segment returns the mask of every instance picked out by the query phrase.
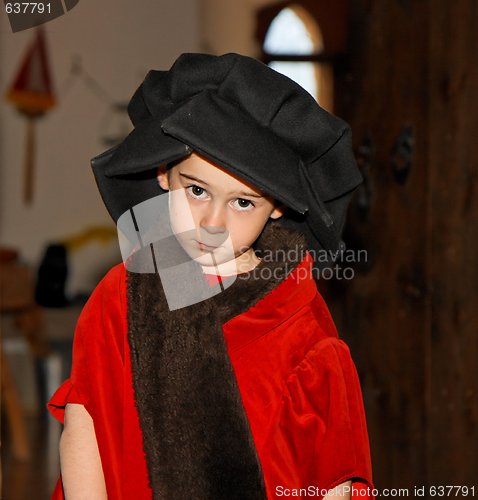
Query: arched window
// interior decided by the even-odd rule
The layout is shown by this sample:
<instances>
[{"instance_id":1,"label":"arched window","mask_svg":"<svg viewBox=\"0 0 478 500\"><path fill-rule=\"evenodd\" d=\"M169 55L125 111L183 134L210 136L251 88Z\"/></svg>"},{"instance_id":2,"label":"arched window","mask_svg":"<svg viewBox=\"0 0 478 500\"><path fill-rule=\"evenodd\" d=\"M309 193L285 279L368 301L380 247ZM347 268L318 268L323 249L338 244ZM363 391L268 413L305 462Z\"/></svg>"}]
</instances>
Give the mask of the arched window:
<instances>
[{"instance_id":1,"label":"arched window","mask_svg":"<svg viewBox=\"0 0 478 500\"><path fill-rule=\"evenodd\" d=\"M323 108L333 112L333 71L331 65L327 62L317 62L317 56L324 52L324 42L319 25L306 9L299 5L291 4L281 10L274 18L267 29L263 44L263 53L267 63L274 69L286 75L304 87L319 103Z\"/></svg>"},{"instance_id":2,"label":"arched window","mask_svg":"<svg viewBox=\"0 0 478 500\"><path fill-rule=\"evenodd\" d=\"M345 47L346 34L344 1L337 0L332 10L329 3L324 0L297 0L293 2L281 2L258 11L257 35L262 44L262 58L269 66L293 79L314 96L321 106L329 111L334 112L334 69L338 64Z\"/></svg>"}]
</instances>

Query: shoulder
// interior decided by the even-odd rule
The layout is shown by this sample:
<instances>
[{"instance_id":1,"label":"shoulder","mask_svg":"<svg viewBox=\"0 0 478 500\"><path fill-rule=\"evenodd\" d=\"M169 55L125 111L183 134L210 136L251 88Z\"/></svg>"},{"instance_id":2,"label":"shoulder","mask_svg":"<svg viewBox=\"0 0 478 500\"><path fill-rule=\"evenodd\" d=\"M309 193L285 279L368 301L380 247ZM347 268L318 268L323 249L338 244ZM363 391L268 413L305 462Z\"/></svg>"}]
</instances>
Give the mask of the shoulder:
<instances>
[{"instance_id":1,"label":"shoulder","mask_svg":"<svg viewBox=\"0 0 478 500\"><path fill-rule=\"evenodd\" d=\"M79 317L75 333L75 344L89 350L102 348L106 345L115 345L122 351L123 340L126 330L126 272L123 264L119 264L110 269L97 285L84 307Z\"/></svg>"},{"instance_id":2,"label":"shoulder","mask_svg":"<svg viewBox=\"0 0 478 500\"><path fill-rule=\"evenodd\" d=\"M350 407L352 400L356 406L361 398L361 389L358 374L349 348L345 342L337 338L327 338L319 341L309 350L303 359L296 367L290 375L286 383L289 394L307 394L318 403L318 407L327 408L330 403L337 405Z\"/></svg>"},{"instance_id":3,"label":"shoulder","mask_svg":"<svg viewBox=\"0 0 478 500\"><path fill-rule=\"evenodd\" d=\"M110 293L114 294L117 293L123 295L125 290L126 282L126 270L123 263L120 263L109 270L101 280L95 289L94 293L101 293L106 294Z\"/></svg>"},{"instance_id":4,"label":"shoulder","mask_svg":"<svg viewBox=\"0 0 478 500\"><path fill-rule=\"evenodd\" d=\"M306 376L312 372L322 377L337 376L344 376L345 372L351 371L355 372L355 368L350 350L346 343L342 339L331 337L321 337L307 352L302 360L296 367L294 373L302 374Z\"/></svg>"},{"instance_id":5,"label":"shoulder","mask_svg":"<svg viewBox=\"0 0 478 500\"><path fill-rule=\"evenodd\" d=\"M329 338L318 342L295 368L286 381L284 397L288 406L292 408L294 413L302 415L314 415L321 419L327 428L331 426L338 429L346 435L351 436L354 427L362 428L364 417L361 388L359 378L348 347L342 340Z\"/></svg>"},{"instance_id":6,"label":"shoulder","mask_svg":"<svg viewBox=\"0 0 478 500\"><path fill-rule=\"evenodd\" d=\"M346 361L351 360L351 354L348 345L341 339L337 337L327 337L316 343L309 353L308 355L322 361L324 365L333 364L340 361Z\"/></svg>"},{"instance_id":7,"label":"shoulder","mask_svg":"<svg viewBox=\"0 0 478 500\"><path fill-rule=\"evenodd\" d=\"M104 307L108 306L119 305L125 301L126 293L126 271L122 263L115 266L108 271L95 288L86 304L82 314L87 313L96 307L100 306Z\"/></svg>"}]
</instances>

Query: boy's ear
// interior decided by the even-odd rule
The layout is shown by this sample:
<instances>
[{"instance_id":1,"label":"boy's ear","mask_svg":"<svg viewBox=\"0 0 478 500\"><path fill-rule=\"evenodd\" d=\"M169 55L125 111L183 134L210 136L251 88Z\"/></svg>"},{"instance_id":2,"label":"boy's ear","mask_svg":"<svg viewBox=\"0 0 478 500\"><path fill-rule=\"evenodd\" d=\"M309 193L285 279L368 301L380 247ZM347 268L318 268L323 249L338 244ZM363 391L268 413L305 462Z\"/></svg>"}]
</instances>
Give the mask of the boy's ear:
<instances>
[{"instance_id":1,"label":"boy's ear","mask_svg":"<svg viewBox=\"0 0 478 500\"><path fill-rule=\"evenodd\" d=\"M270 216L270 218L275 219L277 219L281 217L284 213L286 209L286 206L282 204L277 204L272 212Z\"/></svg>"},{"instance_id":2,"label":"boy's ear","mask_svg":"<svg viewBox=\"0 0 478 500\"><path fill-rule=\"evenodd\" d=\"M167 170L167 165L163 165L158 168L157 173L157 179L159 184L162 189L168 191L169 189L169 182Z\"/></svg>"}]
</instances>

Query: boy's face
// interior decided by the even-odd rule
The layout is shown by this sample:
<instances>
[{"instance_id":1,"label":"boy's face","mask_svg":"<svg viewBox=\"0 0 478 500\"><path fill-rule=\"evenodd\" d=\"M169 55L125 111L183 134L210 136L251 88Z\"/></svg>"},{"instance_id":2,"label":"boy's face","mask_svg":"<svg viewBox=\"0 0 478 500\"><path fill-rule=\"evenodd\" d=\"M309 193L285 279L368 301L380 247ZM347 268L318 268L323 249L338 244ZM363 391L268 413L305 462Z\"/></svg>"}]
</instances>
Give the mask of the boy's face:
<instances>
[{"instance_id":1,"label":"boy's face","mask_svg":"<svg viewBox=\"0 0 478 500\"><path fill-rule=\"evenodd\" d=\"M158 181L162 188L174 192L170 196L170 213L172 229L184 250L208 272L226 275L246 272L254 268L259 261L253 251L252 247L270 217L274 219L281 217L284 208L275 205L273 200L250 185L198 155L194 153L168 171L164 168L159 168Z\"/></svg>"}]
</instances>

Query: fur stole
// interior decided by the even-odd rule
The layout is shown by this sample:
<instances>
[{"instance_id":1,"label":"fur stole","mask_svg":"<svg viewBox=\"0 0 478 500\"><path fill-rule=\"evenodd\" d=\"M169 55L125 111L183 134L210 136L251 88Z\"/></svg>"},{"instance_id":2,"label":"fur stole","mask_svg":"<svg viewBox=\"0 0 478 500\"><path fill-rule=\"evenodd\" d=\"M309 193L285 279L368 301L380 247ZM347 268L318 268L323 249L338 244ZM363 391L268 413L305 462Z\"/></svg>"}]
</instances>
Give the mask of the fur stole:
<instances>
[{"instance_id":1,"label":"fur stole","mask_svg":"<svg viewBox=\"0 0 478 500\"><path fill-rule=\"evenodd\" d=\"M222 325L230 319L246 311L278 285L303 258L306 247L304 238L299 234L283 227L280 222L270 220L256 243L256 254L267 251L275 258L264 258L253 271L238 276L235 282L221 293L199 303L173 311L168 309L158 274L127 273L128 322L128 338L130 346L135 398L141 425L149 479L154 499L181 500L187 499L204 500L257 500L266 498L264 479L249 425L223 335ZM287 258L289 248L297 258L291 260ZM260 271L270 267L268 272Z\"/></svg>"}]
</instances>

